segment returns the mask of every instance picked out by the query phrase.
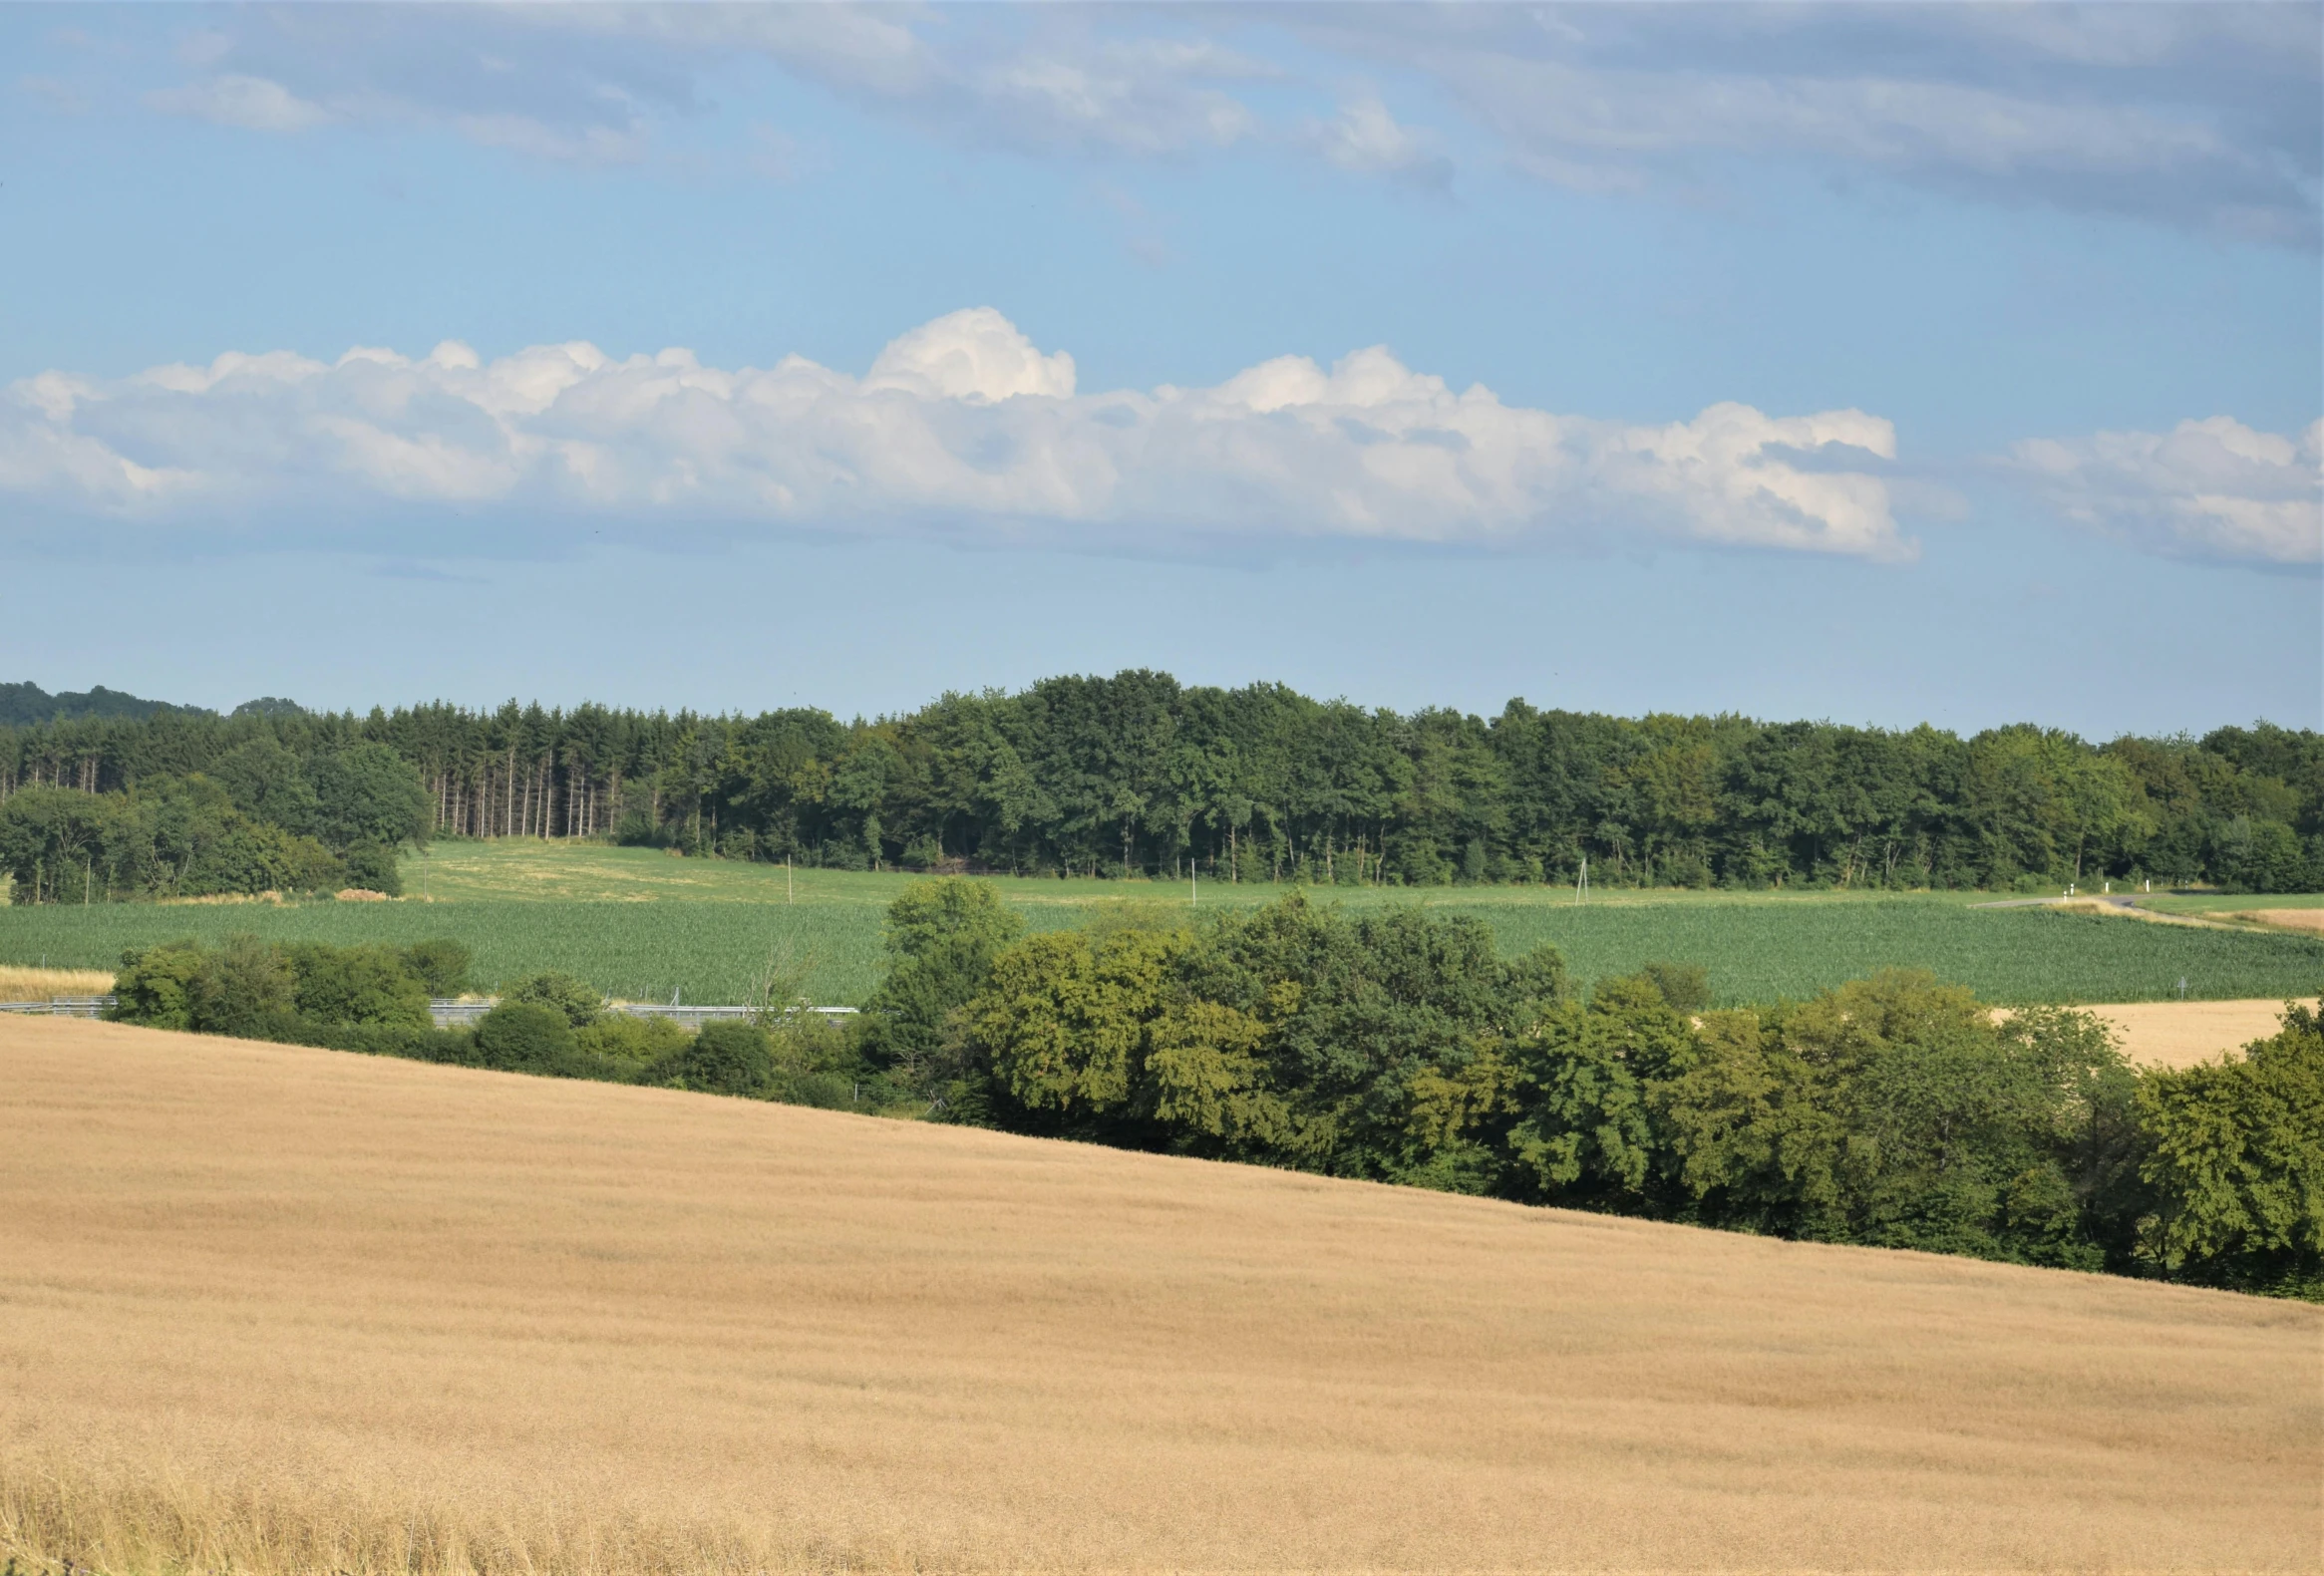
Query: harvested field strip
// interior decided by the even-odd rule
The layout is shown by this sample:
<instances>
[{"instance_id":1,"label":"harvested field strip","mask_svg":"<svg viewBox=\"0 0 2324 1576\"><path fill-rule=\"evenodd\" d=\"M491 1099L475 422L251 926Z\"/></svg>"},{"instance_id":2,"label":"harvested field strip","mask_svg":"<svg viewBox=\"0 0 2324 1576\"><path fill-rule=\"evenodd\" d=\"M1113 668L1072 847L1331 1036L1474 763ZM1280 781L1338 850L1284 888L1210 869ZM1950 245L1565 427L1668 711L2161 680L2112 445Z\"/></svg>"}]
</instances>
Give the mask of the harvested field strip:
<instances>
[{"instance_id":1,"label":"harvested field strip","mask_svg":"<svg viewBox=\"0 0 2324 1576\"><path fill-rule=\"evenodd\" d=\"M1803 1245L1075 1145L670 1093L553 1082L82 1023L0 1020L0 1100L10 1131L76 1136L0 1152L0 1535L34 1557L122 1563L132 1553L248 1570L1170 1569L2315 1568L2324 1439L2324 1312L2295 1304L1917 1255Z\"/></svg>"},{"instance_id":2,"label":"harvested field strip","mask_svg":"<svg viewBox=\"0 0 2324 1576\"><path fill-rule=\"evenodd\" d=\"M2139 895L2139 905L2165 912L2221 915L2254 908L2324 909L2324 893L2254 895L2216 892L2192 893Z\"/></svg>"},{"instance_id":3,"label":"harvested field strip","mask_svg":"<svg viewBox=\"0 0 2324 1576\"><path fill-rule=\"evenodd\" d=\"M2237 911L2229 917L2287 929L2324 933L2324 908L2284 908L2280 909L2258 909Z\"/></svg>"},{"instance_id":4,"label":"harvested field strip","mask_svg":"<svg viewBox=\"0 0 2324 1576\"><path fill-rule=\"evenodd\" d=\"M2089 1010L2113 1028L2128 1059L2142 1065L2176 1069L2211 1060L2278 1032L2285 1003L2274 998L2249 1001L2118 1004L2094 1006Z\"/></svg>"}]
</instances>

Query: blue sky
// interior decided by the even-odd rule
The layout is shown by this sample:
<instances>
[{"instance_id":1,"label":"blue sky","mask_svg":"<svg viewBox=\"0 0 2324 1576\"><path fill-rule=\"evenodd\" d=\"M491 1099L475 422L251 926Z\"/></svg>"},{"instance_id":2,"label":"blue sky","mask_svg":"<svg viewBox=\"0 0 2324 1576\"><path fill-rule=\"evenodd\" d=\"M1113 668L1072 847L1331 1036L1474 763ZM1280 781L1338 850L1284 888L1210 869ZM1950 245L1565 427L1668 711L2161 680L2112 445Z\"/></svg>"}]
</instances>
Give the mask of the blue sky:
<instances>
[{"instance_id":1,"label":"blue sky","mask_svg":"<svg viewBox=\"0 0 2324 1576\"><path fill-rule=\"evenodd\" d=\"M49 593L10 599L0 675L226 705L262 692L338 707L434 697L889 711L946 690L1150 664L1204 683L1270 678L1372 704L1714 711L1972 728L2028 717L2100 736L2255 719L2324 727L2318 480L2324 330L2319 254L2320 7L1728 7L0 9L0 516L14 564Z\"/></svg>"}]
</instances>

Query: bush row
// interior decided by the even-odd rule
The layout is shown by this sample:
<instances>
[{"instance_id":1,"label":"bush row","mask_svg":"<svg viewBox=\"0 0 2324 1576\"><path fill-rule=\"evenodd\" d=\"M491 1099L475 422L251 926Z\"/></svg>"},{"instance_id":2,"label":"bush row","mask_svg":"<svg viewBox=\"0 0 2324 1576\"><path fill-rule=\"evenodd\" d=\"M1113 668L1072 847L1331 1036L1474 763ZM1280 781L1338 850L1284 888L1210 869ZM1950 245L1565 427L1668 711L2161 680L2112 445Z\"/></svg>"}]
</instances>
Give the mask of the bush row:
<instances>
[{"instance_id":1,"label":"bush row","mask_svg":"<svg viewBox=\"0 0 2324 1576\"><path fill-rule=\"evenodd\" d=\"M430 1010L430 997L456 995L467 987L471 954L456 940L425 940L406 947L273 944L239 936L213 948L188 940L127 952L117 973L115 1021L520 1073L682 1089L839 1107L865 1104L864 1084L848 1035L811 1018L715 1022L694 1035L669 1022L610 1011L591 987L562 973L542 973L513 984L474 1027L436 1028ZM877 1078L870 1079L872 1102L893 1096Z\"/></svg>"},{"instance_id":2,"label":"bush row","mask_svg":"<svg viewBox=\"0 0 2324 1576\"><path fill-rule=\"evenodd\" d=\"M1553 948L1504 962L1479 920L1414 908L1344 912L1295 897L1187 927L1179 910L1029 937L984 886L952 880L915 886L890 914L891 971L864 1015L868 1058L922 1088L949 1118L1039 1133L1778 1235L2177 1279L2312 1297L2324 1294L2324 1038L2311 1011L2288 1006L2281 1034L2222 1064L2172 1074L2134 1069L2095 1018L2061 1009L2029 1009L2000 1022L1971 993L1924 972L1892 971L1798 1002L1714 1012L1703 970L1663 963L1575 995Z\"/></svg>"},{"instance_id":3,"label":"bush row","mask_svg":"<svg viewBox=\"0 0 2324 1576\"><path fill-rule=\"evenodd\" d=\"M1575 992L1553 947L1505 961L1479 920L1412 907L1345 911L1293 898L1188 924L1184 910L1113 909L1084 929L1030 936L983 882L917 882L889 910L884 983L847 1029L777 1011L688 1034L667 1023L611 1013L590 987L557 973L520 981L470 1031L431 1028L427 996L464 986L468 955L454 942L362 947L170 944L126 955L117 987L121 1020L466 1065L914 1114L1026 1132L1812 1240L1916 1249L2324 1299L2324 1038L2315 1012L2288 1005L2280 1033L2220 1062L2173 1074L2132 1068L2096 1019L2064 1009L2029 1009L2000 1022L1969 992L1922 972L1892 971L1800 1001L1714 1012L1704 970L1667 962Z\"/></svg>"}]
</instances>

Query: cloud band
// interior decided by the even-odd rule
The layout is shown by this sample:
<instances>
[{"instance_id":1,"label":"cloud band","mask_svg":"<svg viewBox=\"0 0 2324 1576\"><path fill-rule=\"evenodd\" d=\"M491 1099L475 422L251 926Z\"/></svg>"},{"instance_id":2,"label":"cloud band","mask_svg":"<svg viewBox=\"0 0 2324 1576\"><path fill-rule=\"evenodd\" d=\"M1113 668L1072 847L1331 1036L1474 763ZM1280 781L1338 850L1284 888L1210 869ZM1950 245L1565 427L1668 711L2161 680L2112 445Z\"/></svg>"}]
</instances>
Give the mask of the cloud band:
<instances>
[{"instance_id":1,"label":"cloud band","mask_svg":"<svg viewBox=\"0 0 2324 1576\"><path fill-rule=\"evenodd\" d=\"M1891 424L1850 409L1783 419L1730 403L1666 426L1634 426L1511 406L1480 384L1458 391L1374 346L1326 368L1299 356L1267 361L1211 388L1080 393L1071 355L1042 352L999 312L984 307L943 316L893 340L860 379L793 356L768 369L706 367L685 349L614 360L587 343L539 346L488 363L455 341L420 359L360 348L329 364L286 353L222 356L206 368L166 366L108 383L49 372L10 386L0 407L0 491L76 516L192 524L440 513L605 518L643 529L706 522L774 528L941 533L1120 550L1337 539L1452 544L1647 539L1884 558L1909 556L1876 464L1896 454Z\"/></svg>"}]
</instances>

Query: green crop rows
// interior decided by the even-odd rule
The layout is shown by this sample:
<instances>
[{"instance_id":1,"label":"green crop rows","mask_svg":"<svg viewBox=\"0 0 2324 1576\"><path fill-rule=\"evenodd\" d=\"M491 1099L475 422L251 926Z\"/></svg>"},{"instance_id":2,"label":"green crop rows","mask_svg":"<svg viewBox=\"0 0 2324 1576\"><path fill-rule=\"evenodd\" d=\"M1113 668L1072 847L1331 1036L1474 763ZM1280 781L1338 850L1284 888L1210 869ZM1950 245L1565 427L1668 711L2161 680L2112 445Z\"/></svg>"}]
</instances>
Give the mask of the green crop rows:
<instances>
[{"instance_id":1,"label":"green crop rows","mask_svg":"<svg viewBox=\"0 0 2324 1576\"><path fill-rule=\"evenodd\" d=\"M1658 957L1707 964L1722 1004L1796 997L1887 967L1916 967L1973 987L1982 998L2004 1005L2176 999L2183 978L2187 999L2240 999L2315 994L2324 989L2324 940L2288 934L2230 932L2088 914L1971 909L1958 902L1903 901L1780 906L1743 903L1497 911L1489 915L1504 952L1545 940L1560 946L1576 976L1593 979Z\"/></svg>"},{"instance_id":2,"label":"green crop rows","mask_svg":"<svg viewBox=\"0 0 2324 1576\"><path fill-rule=\"evenodd\" d=\"M2324 939L2282 933L2238 932L2034 910L1975 910L1958 898L1787 902L1713 899L1595 904L1447 901L1449 893L1430 905L1441 911L1475 913L1492 925L1504 952L1553 941L1583 982L1657 958L1706 963L1721 1002L1797 997L1887 966L1926 967L1999 1003L2132 1001L2173 998L2220 999L2313 995L2324 988ZM490 983L552 966L626 998L704 1002L741 1000L774 955L813 964L808 988L823 1002L859 1002L879 977L881 904L864 900L791 904L731 900L549 901L478 897L428 904L111 905L0 909L0 962L110 968L125 948L188 935L213 940L235 933L340 944L451 935L474 948L479 978ZM1058 900L1021 905L1036 929L1077 923L1090 907Z\"/></svg>"}]
</instances>

